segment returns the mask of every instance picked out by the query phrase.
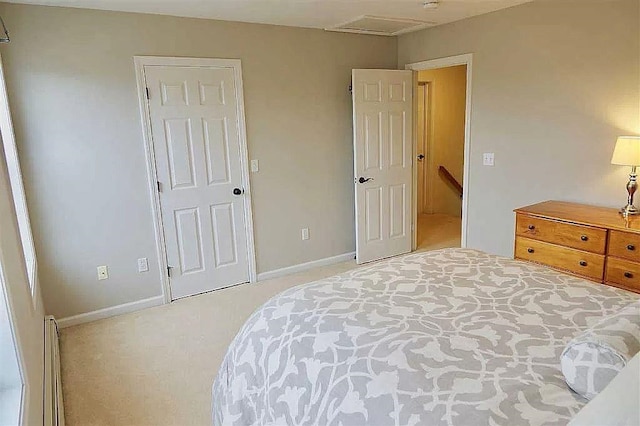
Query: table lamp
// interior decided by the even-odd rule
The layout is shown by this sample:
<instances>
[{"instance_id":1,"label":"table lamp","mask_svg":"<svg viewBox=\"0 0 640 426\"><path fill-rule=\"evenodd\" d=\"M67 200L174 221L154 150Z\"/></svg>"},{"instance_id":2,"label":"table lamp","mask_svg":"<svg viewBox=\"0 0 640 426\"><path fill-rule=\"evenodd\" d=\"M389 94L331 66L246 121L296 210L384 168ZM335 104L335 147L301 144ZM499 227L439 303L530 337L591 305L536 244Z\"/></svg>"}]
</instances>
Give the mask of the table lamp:
<instances>
[{"instance_id":1,"label":"table lamp","mask_svg":"<svg viewBox=\"0 0 640 426\"><path fill-rule=\"evenodd\" d=\"M611 162L613 165L620 165L631 166L631 171L627 185L628 198L627 205L621 209L621 213L625 216L639 214L640 212L633 204L634 194L638 188L636 168L640 165L640 136L622 136L617 139Z\"/></svg>"}]
</instances>

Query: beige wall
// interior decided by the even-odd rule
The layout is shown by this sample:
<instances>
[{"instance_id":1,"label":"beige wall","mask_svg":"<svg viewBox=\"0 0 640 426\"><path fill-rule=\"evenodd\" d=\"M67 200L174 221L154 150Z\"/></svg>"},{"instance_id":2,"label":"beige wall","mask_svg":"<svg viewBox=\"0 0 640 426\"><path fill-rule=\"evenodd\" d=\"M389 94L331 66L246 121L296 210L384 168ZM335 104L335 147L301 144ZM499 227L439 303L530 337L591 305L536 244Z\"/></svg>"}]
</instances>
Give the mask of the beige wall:
<instances>
[{"instance_id":1,"label":"beige wall","mask_svg":"<svg viewBox=\"0 0 640 426\"><path fill-rule=\"evenodd\" d=\"M548 199L560 199L617 207L624 204L628 169L609 164L616 137L623 134L637 134L640 130L640 10L638 0L539 0L524 5L415 33L401 36L398 47L400 68L409 63L473 52L468 246L496 253L512 256L514 225L513 208ZM495 152L495 167L482 167L482 152Z\"/></svg>"},{"instance_id":2,"label":"beige wall","mask_svg":"<svg viewBox=\"0 0 640 426\"><path fill-rule=\"evenodd\" d=\"M46 309L59 318L161 295L133 62L133 55L147 55L240 58L243 64L249 156L260 161L260 173L251 174L258 273L354 251L354 227L351 104L348 90L352 68L396 68L398 43L392 38L340 34L314 30L147 15L60 8L3 4L0 13L11 31L12 42L2 48L28 200L35 236ZM137 274L136 258L149 257L150 273ZM97 282L96 265L109 265L110 280ZM310 228L311 239L303 242L299 234L302 227Z\"/></svg>"},{"instance_id":3,"label":"beige wall","mask_svg":"<svg viewBox=\"0 0 640 426\"><path fill-rule=\"evenodd\" d=\"M13 42L0 48L4 61L36 243L43 293L50 313L63 317L160 295L160 291L132 57L138 55L242 58L250 158L260 159L261 173L251 175L259 272L353 251L353 210L351 108L348 88L351 68L402 68L407 63L465 53L474 53L473 76L468 244L473 247L508 255L512 253L514 207L553 198L616 206L623 203L627 169L608 164L616 136L640 131L640 12L637 0L539 0L532 3L408 35L396 39L329 33L323 31L135 14L1 4L0 13L10 28ZM136 258L149 257L151 272L142 275L136 272ZM95 266L109 264L111 279L97 282ZM482 167L482 152L496 152L496 167ZM300 227L310 227L311 240L303 243L300 238Z\"/></svg>"},{"instance_id":4,"label":"beige wall","mask_svg":"<svg viewBox=\"0 0 640 426\"><path fill-rule=\"evenodd\" d=\"M43 380L44 368L43 364L44 348L44 311L39 289L36 284L35 302L32 296L27 277L24 259L8 174L1 142L0 143L0 265L1 270L0 283L0 297L6 297L17 344L17 348L21 355L23 376L26 389L24 396L23 420L22 425L33 425L42 424L43 412ZM7 365L2 363L0 369L8 369ZM0 300L0 304L4 304L6 300ZM6 361L2 355L0 361Z\"/></svg>"},{"instance_id":5,"label":"beige wall","mask_svg":"<svg viewBox=\"0 0 640 426\"><path fill-rule=\"evenodd\" d=\"M442 164L462 185L463 179L465 125L466 93L466 65L456 66L430 70L423 70L418 73L418 81L429 83L429 122L427 126L430 148L426 159L430 164L426 184L430 179L431 201L431 212L455 216L462 216L462 206L461 199L456 189L439 175L438 169Z\"/></svg>"}]
</instances>

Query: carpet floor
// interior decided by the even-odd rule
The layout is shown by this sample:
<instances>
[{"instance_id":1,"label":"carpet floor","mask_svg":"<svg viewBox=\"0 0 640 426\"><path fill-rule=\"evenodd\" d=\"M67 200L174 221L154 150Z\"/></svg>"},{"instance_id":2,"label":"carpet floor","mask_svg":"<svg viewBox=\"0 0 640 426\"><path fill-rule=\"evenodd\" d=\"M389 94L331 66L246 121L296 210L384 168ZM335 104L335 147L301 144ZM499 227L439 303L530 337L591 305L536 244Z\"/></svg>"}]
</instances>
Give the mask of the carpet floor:
<instances>
[{"instance_id":1,"label":"carpet floor","mask_svg":"<svg viewBox=\"0 0 640 426\"><path fill-rule=\"evenodd\" d=\"M116 426L211 425L211 387L227 348L238 331L253 311L273 296L291 287L344 272L355 267L354 260L275 279L220 290L180 300L170 304L61 330L60 338L63 393L67 426ZM460 219L439 215L422 216L419 225L419 251L459 246Z\"/></svg>"},{"instance_id":2,"label":"carpet floor","mask_svg":"<svg viewBox=\"0 0 640 426\"><path fill-rule=\"evenodd\" d=\"M426 251L454 247L460 247L461 243L461 218L444 214L418 214L417 241L417 247L419 251Z\"/></svg>"},{"instance_id":3,"label":"carpet floor","mask_svg":"<svg viewBox=\"0 0 640 426\"><path fill-rule=\"evenodd\" d=\"M271 297L293 286L331 276L355 268L355 261L350 261L258 283L241 285L180 300L170 304L116 317L63 329L60 338L63 390L66 424L72 426L109 425L114 426L211 425L211 387L228 346L251 313Z\"/></svg>"}]
</instances>

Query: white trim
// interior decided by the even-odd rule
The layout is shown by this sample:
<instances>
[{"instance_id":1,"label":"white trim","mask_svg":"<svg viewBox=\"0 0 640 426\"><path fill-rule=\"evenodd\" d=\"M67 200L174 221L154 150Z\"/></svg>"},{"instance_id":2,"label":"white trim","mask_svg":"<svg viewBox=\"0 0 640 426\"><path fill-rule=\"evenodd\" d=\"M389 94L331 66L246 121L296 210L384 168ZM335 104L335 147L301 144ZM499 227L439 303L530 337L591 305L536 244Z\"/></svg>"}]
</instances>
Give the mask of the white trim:
<instances>
[{"instance_id":1,"label":"white trim","mask_svg":"<svg viewBox=\"0 0 640 426\"><path fill-rule=\"evenodd\" d=\"M102 309L90 312L63 318L56 321L59 328L65 328L81 324L99 320L137 311L153 307L159 306L164 304L164 299L162 295L140 300Z\"/></svg>"},{"instance_id":2,"label":"white trim","mask_svg":"<svg viewBox=\"0 0 640 426\"><path fill-rule=\"evenodd\" d=\"M163 296L156 296L150 298L98 310L56 320L58 328L64 328L125 314L165 304ZM263 281L313 269L319 267L326 266L343 262L354 260L355 252L350 252L339 255L308 262L257 274L257 281Z\"/></svg>"},{"instance_id":3,"label":"white trim","mask_svg":"<svg viewBox=\"0 0 640 426\"><path fill-rule=\"evenodd\" d=\"M464 160L463 185L462 218L461 247L466 248L467 244L468 222L470 174L471 129L472 111L472 70L473 54L464 54L455 56L447 57L407 64L404 69L416 71L447 67L461 65L467 65L465 125ZM413 212L414 232L414 241L417 241L417 210L415 207ZM417 194L417 189L414 189L413 200L413 206L416 206ZM417 139L414 137L413 149L415 157ZM414 168L414 183L416 180L417 168ZM417 123L414 123L415 130Z\"/></svg>"},{"instance_id":4,"label":"white trim","mask_svg":"<svg viewBox=\"0 0 640 426\"><path fill-rule=\"evenodd\" d=\"M2 139L0 146L4 146L5 158L15 208L19 234L22 245L21 250L25 264L25 271L30 288L30 292L32 300L32 312L35 312L37 300L38 287L37 272L37 261L33 236L21 169L9 102L2 59L0 57L0 109L3 113L0 117L0 132ZM24 247L25 243L29 247Z\"/></svg>"},{"instance_id":5,"label":"white trim","mask_svg":"<svg viewBox=\"0 0 640 426\"><path fill-rule=\"evenodd\" d=\"M233 68L236 85L236 91L239 135L242 182L245 193L244 200L245 222L249 268L249 282L254 283L257 279L252 207L245 116L241 60L233 59L187 58L167 57L135 56L134 60L138 94L148 175L148 182L152 208L158 263L160 272L164 303L172 302L170 282L167 272L167 262L166 243L164 237L159 194L157 190L157 172L152 137L149 107L146 96L146 80L144 70L144 66L179 66L227 68Z\"/></svg>"},{"instance_id":6,"label":"white trim","mask_svg":"<svg viewBox=\"0 0 640 426\"><path fill-rule=\"evenodd\" d=\"M467 65L471 64L473 57L473 53L468 53L470 54L465 54L422 61L414 63L406 64L404 69L409 70L418 71L439 68L454 66L459 65Z\"/></svg>"},{"instance_id":7,"label":"white trim","mask_svg":"<svg viewBox=\"0 0 640 426\"><path fill-rule=\"evenodd\" d=\"M279 269L257 274L258 282L281 277L292 274L309 270L315 268L353 260L355 256L356 252L348 252L340 255L303 263Z\"/></svg>"},{"instance_id":8,"label":"white trim","mask_svg":"<svg viewBox=\"0 0 640 426\"><path fill-rule=\"evenodd\" d=\"M413 93L413 102L412 109L413 113L412 140L412 154L411 159L412 171L411 210L411 230L412 234L411 249L412 252L417 250L417 229L418 225L417 220L417 212L418 208L417 197L418 184L417 179L418 176L416 156L418 149L418 140L417 142L419 121L418 114L418 92ZM413 88L414 92L418 86L418 72L413 72Z\"/></svg>"}]
</instances>

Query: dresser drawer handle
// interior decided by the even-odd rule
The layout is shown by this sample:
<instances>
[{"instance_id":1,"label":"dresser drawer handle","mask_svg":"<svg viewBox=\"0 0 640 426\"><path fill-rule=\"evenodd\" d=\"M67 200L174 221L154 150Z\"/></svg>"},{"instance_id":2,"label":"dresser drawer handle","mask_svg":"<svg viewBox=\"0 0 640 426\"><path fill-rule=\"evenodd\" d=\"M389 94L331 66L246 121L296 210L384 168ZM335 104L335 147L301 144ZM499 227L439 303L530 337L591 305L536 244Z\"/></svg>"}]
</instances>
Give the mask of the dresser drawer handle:
<instances>
[{"instance_id":1,"label":"dresser drawer handle","mask_svg":"<svg viewBox=\"0 0 640 426\"><path fill-rule=\"evenodd\" d=\"M529 253L533 253L536 251L532 248L528 248L527 251Z\"/></svg>"},{"instance_id":2,"label":"dresser drawer handle","mask_svg":"<svg viewBox=\"0 0 640 426\"><path fill-rule=\"evenodd\" d=\"M529 225L528 228L530 230L535 230L535 225Z\"/></svg>"},{"instance_id":3,"label":"dresser drawer handle","mask_svg":"<svg viewBox=\"0 0 640 426\"><path fill-rule=\"evenodd\" d=\"M587 262L583 260L584 261L581 261L579 262L580 266L585 267L587 266Z\"/></svg>"},{"instance_id":4,"label":"dresser drawer handle","mask_svg":"<svg viewBox=\"0 0 640 426\"><path fill-rule=\"evenodd\" d=\"M630 272L625 272L624 275L627 278L633 278L633 274Z\"/></svg>"},{"instance_id":5,"label":"dresser drawer handle","mask_svg":"<svg viewBox=\"0 0 640 426\"><path fill-rule=\"evenodd\" d=\"M581 238L581 240L586 242L586 241L590 240L589 239L587 235L582 235Z\"/></svg>"},{"instance_id":6,"label":"dresser drawer handle","mask_svg":"<svg viewBox=\"0 0 640 426\"><path fill-rule=\"evenodd\" d=\"M633 251L635 250L635 246L633 244L629 244L628 246L627 244L627 248L629 251Z\"/></svg>"}]
</instances>

